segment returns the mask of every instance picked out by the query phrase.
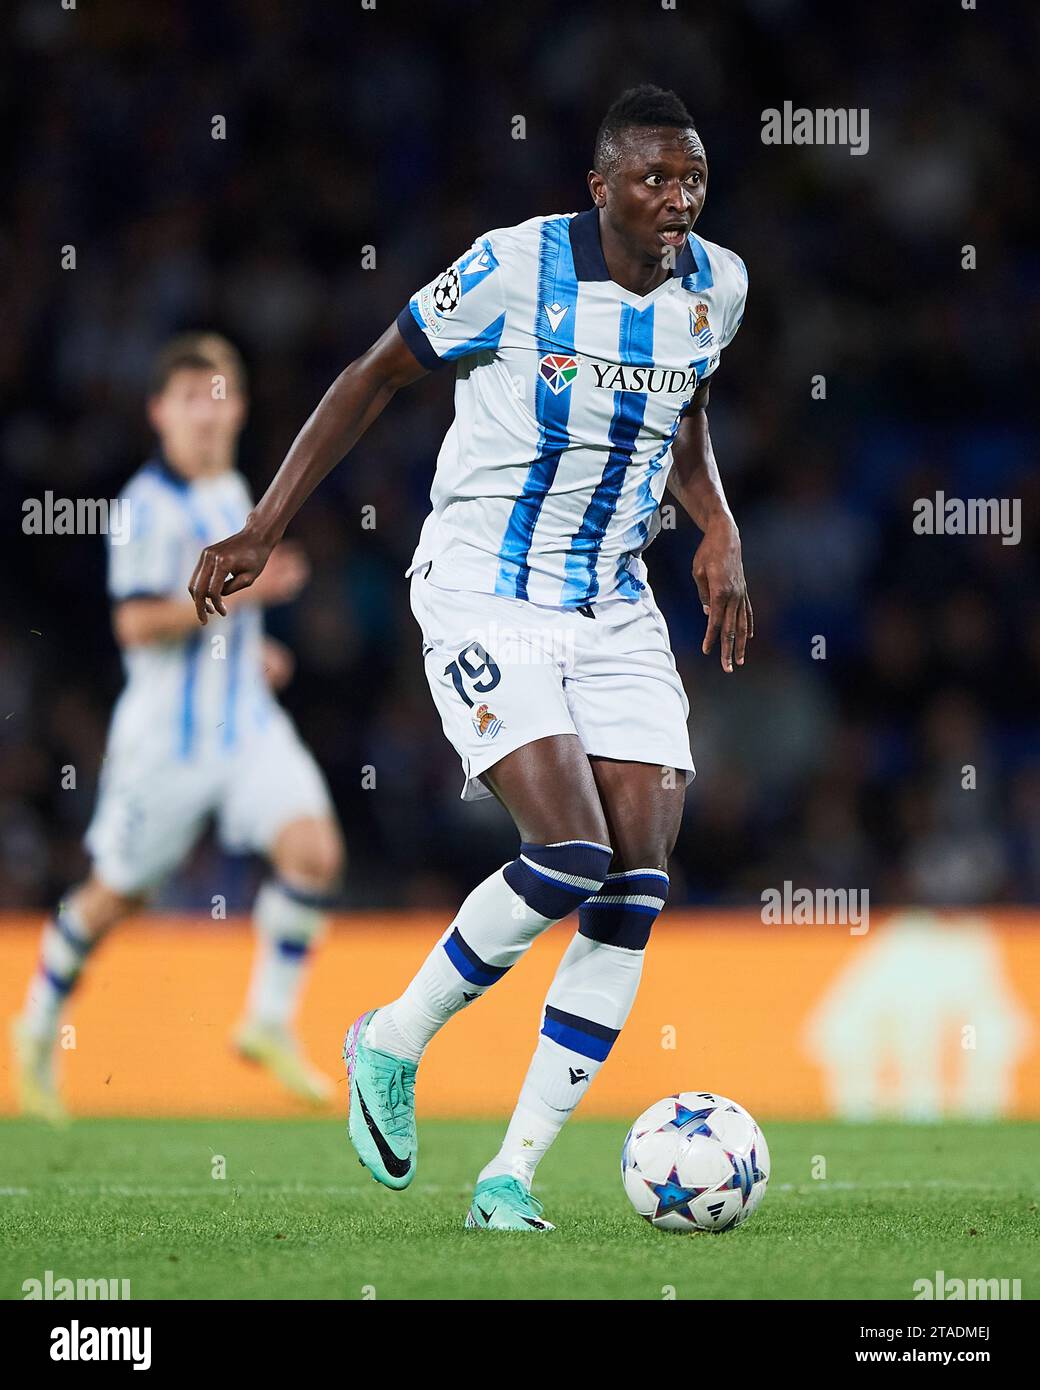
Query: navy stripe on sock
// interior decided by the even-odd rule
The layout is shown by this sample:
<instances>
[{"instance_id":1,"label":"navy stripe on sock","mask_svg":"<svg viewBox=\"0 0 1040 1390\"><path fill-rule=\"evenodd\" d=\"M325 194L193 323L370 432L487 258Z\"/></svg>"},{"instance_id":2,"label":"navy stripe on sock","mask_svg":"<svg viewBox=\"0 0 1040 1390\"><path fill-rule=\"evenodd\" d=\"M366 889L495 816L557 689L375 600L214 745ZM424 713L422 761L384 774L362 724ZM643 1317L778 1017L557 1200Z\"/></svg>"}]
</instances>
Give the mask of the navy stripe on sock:
<instances>
[{"instance_id":1,"label":"navy stripe on sock","mask_svg":"<svg viewBox=\"0 0 1040 1390\"><path fill-rule=\"evenodd\" d=\"M579 913L579 933L600 943L638 951L645 949L654 923L665 903L669 884L668 877L658 872L634 870L610 875L600 891L583 904ZM635 898L652 898L654 902L636 902ZM622 898L621 902L606 901L618 897Z\"/></svg>"},{"instance_id":2,"label":"navy stripe on sock","mask_svg":"<svg viewBox=\"0 0 1040 1390\"><path fill-rule=\"evenodd\" d=\"M306 941L299 941L287 939L279 939L276 943L277 949L280 955L288 959L301 959L306 956L309 950L310 943Z\"/></svg>"},{"instance_id":3,"label":"navy stripe on sock","mask_svg":"<svg viewBox=\"0 0 1040 1390\"><path fill-rule=\"evenodd\" d=\"M468 946L457 927L444 943L444 948L453 966L467 982L483 987L487 987L495 983L503 977L509 967L494 967L484 961Z\"/></svg>"},{"instance_id":4,"label":"navy stripe on sock","mask_svg":"<svg viewBox=\"0 0 1040 1390\"><path fill-rule=\"evenodd\" d=\"M503 876L510 887L533 911L550 920L560 920L576 908L603 884L609 865L612 851L593 842L577 842L548 846L525 843L521 845L521 856L504 867ZM559 881L555 874L563 874L585 881L574 884Z\"/></svg>"},{"instance_id":5,"label":"navy stripe on sock","mask_svg":"<svg viewBox=\"0 0 1040 1390\"><path fill-rule=\"evenodd\" d=\"M64 996L68 994L72 988L75 982L75 977L68 980L64 980L55 974L45 966L41 965L41 972L56 992Z\"/></svg>"},{"instance_id":6,"label":"navy stripe on sock","mask_svg":"<svg viewBox=\"0 0 1040 1390\"><path fill-rule=\"evenodd\" d=\"M542 1033L570 1050L593 1060L604 1061L608 1055L620 1031L546 1005Z\"/></svg>"},{"instance_id":7,"label":"navy stripe on sock","mask_svg":"<svg viewBox=\"0 0 1040 1390\"><path fill-rule=\"evenodd\" d=\"M322 911L331 909L337 903L337 895L333 893L324 893L303 889L290 884L281 878L277 878L275 882L278 889L287 897L300 905Z\"/></svg>"},{"instance_id":8,"label":"navy stripe on sock","mask_svg":"<svg viewBox=\"0 0 1040 1390\"><path fill-rule=\"evenodd\" d=\"M667 897L669 886L669 877L660 871L648 870L637 870L633 871L621 871L610 874L600 891L604 894L616 894L620 892L642 896L653 896L659 898L662 906Z\"/></svg>"},{"instance_id":9,"label":"navy stripe on sock","mask_svg":"<svg viewBox=\"0 0 1040 1390\"><path fill-rule=\"evenodd\" d=\"M54 916L53 921L58 932L65 942L82 957L86 956L90 951L94 943L91 939L82 937L75 933L68 924L65 913L60 910Z\"/></svg>"}]
</instances>

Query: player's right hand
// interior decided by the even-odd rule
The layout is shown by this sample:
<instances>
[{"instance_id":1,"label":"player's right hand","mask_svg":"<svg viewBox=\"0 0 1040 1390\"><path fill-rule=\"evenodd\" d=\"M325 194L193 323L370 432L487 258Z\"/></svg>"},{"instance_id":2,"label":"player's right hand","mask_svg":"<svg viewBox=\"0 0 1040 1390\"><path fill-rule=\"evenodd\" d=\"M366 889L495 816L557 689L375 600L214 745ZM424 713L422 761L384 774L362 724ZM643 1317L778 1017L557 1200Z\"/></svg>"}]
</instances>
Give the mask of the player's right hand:
<instances>
[{"instance_id":1,"label":"player's right hand","mask_svg":"<svg viewBox=\"0 0 1040 1390\"><path fill-rule=\"evenodd\" d=\"M235 535L206 547L201 553L188 586L200 623L206 626L210 612L226 617L227 611L223 598L253 585L264 570L272 553L273 546L257 536L247 527Z\"/></svg>"}]
</instances>

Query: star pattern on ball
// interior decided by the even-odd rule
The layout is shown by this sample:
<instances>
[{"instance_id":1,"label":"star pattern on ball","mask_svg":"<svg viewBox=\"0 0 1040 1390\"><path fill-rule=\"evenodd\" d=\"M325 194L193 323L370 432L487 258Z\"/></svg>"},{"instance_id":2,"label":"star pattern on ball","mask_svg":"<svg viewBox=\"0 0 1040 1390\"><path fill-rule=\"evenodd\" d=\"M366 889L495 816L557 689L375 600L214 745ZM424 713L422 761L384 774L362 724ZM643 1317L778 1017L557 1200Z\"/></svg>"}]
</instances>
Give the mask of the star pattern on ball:
<instances>
[{"instance_id":1,"label":"star pattern on ball","mask_svg":"<svg viewBox=\"0 0 1040 1390\"><path fill-rule=\"evenodd\" d=\"M657 1198L657 1208L649 1219L652 1221L673 1212L678 1212L692 1221L693 1217L689 1209L689 1201L702 1194L708 1188L690 1188L681 1184L678 1177L677 1170L673 1167L668 1179L663 1183L647 1183Z\"/></svg>"},{"instance_id":2,"label":"star pattern on ball","mask_svg":"<svg viewBox=\"0 0 1040 1390\"><path fill-rule=\"evenodd\" d=\"M710 1106L697 1110L691 1110L680 1103L676 1103L676 1116L669 1123L678 1128L682 1128L696 1121L705 1121L711 1115L714 1108ZM690 1132L695 1133L711 1134L710 1126L703 1122L698 1128Z\"/></svg>"}]
</instances>

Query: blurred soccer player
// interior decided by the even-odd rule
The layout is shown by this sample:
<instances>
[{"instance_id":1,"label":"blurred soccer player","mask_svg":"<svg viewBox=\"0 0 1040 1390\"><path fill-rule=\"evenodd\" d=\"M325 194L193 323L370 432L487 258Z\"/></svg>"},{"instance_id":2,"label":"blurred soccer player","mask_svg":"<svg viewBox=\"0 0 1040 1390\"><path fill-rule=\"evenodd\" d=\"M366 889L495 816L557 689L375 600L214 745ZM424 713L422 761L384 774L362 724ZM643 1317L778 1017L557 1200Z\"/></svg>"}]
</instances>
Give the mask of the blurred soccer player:
<instances>
[{"instance_id":1,"label":"blurred soccer player","mask_svg":"<svg viewBox=\"0 0 1040 1390\"><path fill-rule=\"evenodd\" d=\"M413 1098L417 1065L436 1030L500 979L545 929L577 908L580 922L548 993L536 1052L500 1151L479 1176L466 1223L484 1229L551 1230L530 1190L536 1166L606 1058L633 1005L651 928L667 897L669 864L691 771L687 702L641 554L657 533L666 483L704 533L691 569L707 618L705 653L719 640L724 671L743 665L752 623L737 531L719 480L707 426L708 381L742 320L747 276L739 256L692 233L708 182L705 152L690 115L675 94L644 86L622 94L601 123L588 184L595 207L490 232L413 298L379 341L340 375L297 438L273 483L240 533L203 551L190 587L201 619L257 580L293 514L402 386L447 363L456 363L455 418L439 453L429 515L408 573L429 683L446 732L464 763L466 798L494 793L511 813L520 836L520 854L473 890L401 997L355 1020L344 1048L350 1082L349 1134L363 1162L382 1183L399 1189L413 1180L417 1151Z\"/></svg>"},{"instance_id":2,"label":"blurred soccer player","mask_svg":"<svg viewBox=\"0 0 1040 1390\"><path fill-rule=\"evenodd\" d=\"M291 1028L309 951L341 872L342 844L323 777L272 692L291 678L292 659L286 648L264 636L261 608L293 599L307 580L307 566L299 551L288 545L275 550L260 582L233 602L227 631L217 643L206 643L185 590L199 546L244 522L252 501L234 459L247 408L242 360L230 343L212 333L179 336L159 355L147 409L160 443L157 454L132 477L123 494L130 516L129 537L109 547L109 584L116 636L123 653L127 681L112 717L98 802L86 839L93 866L88 880L67 896L43 931L40 961L13 1029L22 1110L56 1121L63 1115L52 1064L61 1011L93 947L108 930L143 905L149 893L183 862L212 814L226 848L262 852L273 869L255 901L257 952L245 1014L234 1041L242 1056L267 1066L291 1091L315 1104L329 1098L331 1082L305 1062Z\"/></svg>"}]
</instances>

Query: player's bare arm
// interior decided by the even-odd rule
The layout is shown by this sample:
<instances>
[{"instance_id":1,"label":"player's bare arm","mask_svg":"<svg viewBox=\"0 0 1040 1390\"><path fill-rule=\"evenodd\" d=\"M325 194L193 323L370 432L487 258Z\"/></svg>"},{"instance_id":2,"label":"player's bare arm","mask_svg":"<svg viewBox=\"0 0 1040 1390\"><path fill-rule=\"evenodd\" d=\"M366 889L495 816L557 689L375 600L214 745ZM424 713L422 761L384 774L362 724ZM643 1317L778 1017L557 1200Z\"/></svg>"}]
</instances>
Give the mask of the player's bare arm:
<instances>
[{"instance_id":1,"label":"player's bare arm","mask_svg":"<svg viewBox=\"0 0 1040 1390\"><path fill-rule=\"evenodd\" d=\"M254 584L294 515L318 485L380 415L397 390L427 374L404 341L396 325L391 325L370 349L352 362L336 379L297 436L277 474L240 532L203 550L189 585L197 620L206 625L208 612L227 616L226 598Z\"/></svg>"},{"instance_id":2,"label":"player's bare arm","mask_svg":"<svg viewBox=\"0 0 1040 1390\"><path fill-rule=\"evenodd\" d=\"M285 689L291 682L295 673L296 663L294 654L285 644L265 634L262 644L262 667L265 679L270 690L277 693Z\"/></svg>"},{"instance_id":3,"label":"player's bare arm","mask_svg":"<svg viewBox=\"0 0 1040 1390\"><path fill-rule=\"evenodd\" d=\"M745 663L747 642L754 632L753 614L744 574L739 532L727 502L711 444L706 409L710 387L708 383L699 387L681 424L672 448L674 462L667 486L704 535L692 561L692 574L708 621L701 650L708 655L719 637L722 668L728 673Z\"/></svg>"},{"instance_id":4,"label":"player's bare arm","mask_svg":"<svg viewBox=\"0 0 1040 1390\"><path fill-rule=\"evenodd\" d=\"M198 619L194 601L187 599L152 597L139 597L121 601L113 608L113 627L117 642L123 648L157 642L180 640L196 628ZM272 553L263 573L250 589L225 602L225 611L230 612L236 605L275 606L293 601L309 578L309 564L301 548L292 542L282 542Z\"/></svg>"}]
</instances>

